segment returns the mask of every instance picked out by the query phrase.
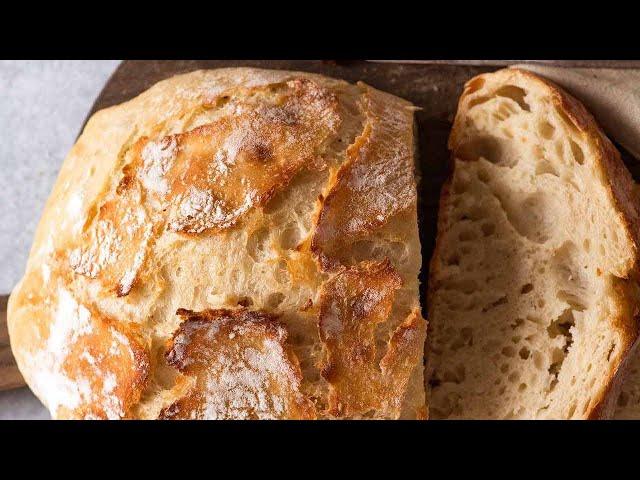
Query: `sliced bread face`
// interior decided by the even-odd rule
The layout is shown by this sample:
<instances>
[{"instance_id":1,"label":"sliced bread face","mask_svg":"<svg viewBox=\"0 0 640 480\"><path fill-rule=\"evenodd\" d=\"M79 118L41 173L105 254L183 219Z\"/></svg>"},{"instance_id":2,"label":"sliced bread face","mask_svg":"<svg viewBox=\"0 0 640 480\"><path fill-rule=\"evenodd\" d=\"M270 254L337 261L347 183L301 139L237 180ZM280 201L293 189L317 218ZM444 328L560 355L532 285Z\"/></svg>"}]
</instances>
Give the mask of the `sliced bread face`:
<instances>
[{"instance_id":1,"label":"sliced bread face","mask_svg":"<svg viewBox=\"0 0 640 480\"><path fill-rule=\"evenodd\" d=\"M428 360L431 418L593 418L611 415L625 362L636 338L638 214L634 201L633 182L615 150L580 103L559 88L531 74L511 68L473 78L462 95L450 139L454 171L442 191L437 242L430 270Z\"/></svg>"}]
</instances>

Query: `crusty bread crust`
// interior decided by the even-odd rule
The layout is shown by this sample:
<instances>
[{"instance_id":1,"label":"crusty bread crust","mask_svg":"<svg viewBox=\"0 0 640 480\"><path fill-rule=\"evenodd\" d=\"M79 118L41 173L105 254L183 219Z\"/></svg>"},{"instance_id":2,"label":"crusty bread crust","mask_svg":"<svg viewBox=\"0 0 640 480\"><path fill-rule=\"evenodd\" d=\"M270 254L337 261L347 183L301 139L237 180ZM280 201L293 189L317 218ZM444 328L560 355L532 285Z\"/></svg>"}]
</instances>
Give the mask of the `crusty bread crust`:
<instances>
[{"instance_id":1,"label":"crusty bread crust","mask_svg":"<svg viewBox=\"0 0 640 480\"><path fill-rule=\"evenodd\" d=\"M191 418L352 418L423 417L425 410L422 364L414 339L424 339L426 324L419 314L418 275L421 263L417 224L413 145L413 107L408 102L368 87L307 73L238 68L194 72L164 80L131 101L94 114L65 161L38 225L25 274L12 293L7 310L13 353L28 384L56 418L179 418L178 409ZM329 347L319 334L319 317L328 284L345 270L356 272L368 262L384 262L397 280L383 317L378 316L363 371L403 369L402 388L378 389L378 398L344 409L330 399L352 372L329 376L320 369L326 365ZM186 317L204 332L192 343L171 343L176 334L190 332ZM199 366L218 365L223 373L207 377L206 371L188 369L197 356ZM238 387L237 396L223 394L216 381ZM364 293L372 298L380 293L371 281ZM325 336L334 333L325 311ZM241 329L244 320L253 322L253 329ZM230 340L216 336L223 326ZM349 293L336 289L334 301ZM232 383L225 374L239 372Z\"/></svg>"},{"instance_id":2,"label":"crusty bread crust","mask_svg":"<svg viewBox=\"0 0 640 480\"><path fill-rule=\"evenodd\" d=\"M594 167L600 170L599 175L605 180L609 197L622 219L623 229L619 234L630 246L629 261L620 266L617 276L628 280L617 285L619 308L624 313L610 319L613 325L621 334L623 345L619 360L607 374L607 381L590 411L586 412L585 418L610 418L629 362L629 357L635 348L639 332L638 301L638 246L640 242L640 219L637 200L631 175L623 164L619 153L601 130L592 116L579 101L553 83L529 72L518 69L505 69L496 72L477 76L466 83L464 91L459 101L458 111L449 139L449 147L453 152L460 144L467 104L467 97L481 88L489 79L496 84L508 85L515 78L527 84L529 88L542 90L552 99L552 104L594 148L595 154ZM446 247L439 234L431 262L428 298L430 317L435 292L433 288L434 280L439 274L438 258ZM454 158L452 154L451 176L442 188L440 200L441 209L438 220L438 232L451 222L442 206L447 204L451 193L454 164Z\"/></svg>"}]
</instances>

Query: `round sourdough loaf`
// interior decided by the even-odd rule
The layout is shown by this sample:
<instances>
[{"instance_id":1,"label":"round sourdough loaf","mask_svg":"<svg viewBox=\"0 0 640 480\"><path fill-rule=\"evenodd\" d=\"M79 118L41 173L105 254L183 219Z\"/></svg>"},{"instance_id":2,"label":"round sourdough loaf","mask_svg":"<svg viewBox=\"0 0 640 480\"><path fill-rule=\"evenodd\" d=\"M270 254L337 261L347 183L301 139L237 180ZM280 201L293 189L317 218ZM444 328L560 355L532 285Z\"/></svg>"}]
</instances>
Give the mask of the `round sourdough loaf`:
<instances>
[{"instance_id":1,"label":"round sourdough loaf","mask_svg":"<svg viewBox=\"0 0 640 480\"><path fill-rule=\"evenodd\" d=\"M14 355L28 384L56 418L416 418L426 417L423 381L423 347L426 325L419 312L418 275L421 263L417 224L413 142L413 108L408 102L369 87L304 73L245 69L194 72L162 81L132 101L95 113L65 161L41 219L24 276L9 300L8 321Z\"/></svg>"}]
</instances>

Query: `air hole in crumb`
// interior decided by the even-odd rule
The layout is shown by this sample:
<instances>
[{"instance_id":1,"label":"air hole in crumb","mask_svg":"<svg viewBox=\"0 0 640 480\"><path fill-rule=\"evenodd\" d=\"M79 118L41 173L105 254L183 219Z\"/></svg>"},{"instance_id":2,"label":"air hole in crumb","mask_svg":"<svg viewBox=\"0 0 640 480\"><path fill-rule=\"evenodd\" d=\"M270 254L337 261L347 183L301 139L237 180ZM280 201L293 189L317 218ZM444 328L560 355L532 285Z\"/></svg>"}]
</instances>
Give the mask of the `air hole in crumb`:
<instances>
[{"instance_id":1,"label":"air hole in crumb","mask_svg":"<svg viewBox=\"0 0 640 480\"><path fill-rule=\"evenodd\" d=\"M583 248L585 251L585 252L589 253L590 249L590 243L589 239L585 239L583 243Z\"/></svg>"},{"instance_id":2,"label":"air hole in crumb","mask_svg":"<svg viewBox=\"0 0 640 480\"><path fill-rule=\"evenodd\" d=\"M524 99L526 96L527 92L523 89L514 85L505 85L497 90L494 95L512 99L514 101L519 105L522 110L526 111L530 111L530 107Z\"/></svg>"},{"instance_id":3,"label":"air hole in crumb","mask_svg":"<svg viewBox=\"0 0 640 480\"><path fill-rule=\"evenodd\" d=\"M521 392L525 390L526 390L527 386L525 383L521 383L518 388L519 391Z\"/></svg>"},{"instance_id":4,"label":"air hole in crumb","mask_svg":"<svg viewBox=\"0 0 640 480\"><path fill-rule=\"evenodd\" d=\"M524 320L520 318L519 318L514 321L514 322L510 324L510 327L515 330L516 329L520 327L524 324Z\"/></svg>"},{"instance_id":5,"label":"air hole in crumb","mask_svg":"<svg viewBox=\"0 0 640 480\"><path fill-rule=\"evenodd\" d=\"M538 130L541 137L545 139L550 139L554 136L555 128L548 121L544 120L543 120L538 123Z\"/></svg>"},{"instance_id":6,"label":"air hole in crumb","mask_svg":"<svg viewBox=\"0 0 640 480\"><path fill-rule=\"evenodd\" d=\"M477 172L477 176L480 181L484 183L488 183L490 181L490 177L488 171L483 168L479 168Z\"/></svg>"},{"instance_id":7,"label":"air hole in crumb","mask_svg":"<svg viewBox=\"0 0 640 480\"><path fill-rule=\"evenodd\" d=\"M616 243L619 241L619 237L617 232L616 230L612 230L610 231L611 237L614 243Z\"/></svg>"},{"instance_id":8,"label":"air hole in crumb","mask_svg":"<svg viewBox=\"0 0 640 480\"><path fill-rule=\"evenodd\" d=\"M515 353L515 349L511 346L505 346L501 351L502 355L509 357L514 357L516 352Z\"/></svg>"},{"instance_id":9,"label":"air hole in crumb","mask_svg":"<svg viewBox=\"0 0 640 480\"><path fill-rule=\"evenodd\" d=\"M543 370L544 368L544 357L541 352L537 351L534 351L532 356L534 364L535 367L539 370Z\"/></svg>"},{"instance_id":10,"label":"air hole in crumb","mask_svg":"<svg viewBox=\"0 0 640 480\"><path fill-rule=\"evenodd\" d=\"M547 328L547 332L550 338L555 338L562 334L565 338L565 349L567 352L572 342L572 337L571 328L575 325L575 320L571 309L565 309L557 318L553 320Z\"/></svg>"},{"instance_id":11,"label":"air hole in crumb","mask_svg":"<svg viewBox=\"0 0 640 480\"><path fill-rule=\"evenodd\" d=\"M505 363L501 365L500 370L503 373L507 373L509 370L509 365L506 363Z\"/></svg>"},{"instance_id":12,"label":"air hole in crumb","mask_svg":"<svg viewBox=\"0 0 640 480\"><path fill-rule=\"evenodd\" d=\"M533 285L530 283L526 284L521 288L521 294L525 294L530 293L533 289Z\"/></svg>"},{"instance_id":13,"label":"air hole in crumb","mask_svg":"<svg viewBox=\"0 0 640 480\"><path fill-rule=\"evenodd\" d=\"M530 355L530 350L526 347L522 347L519 352L519 356L524 360L528 359Z\"/></svg>"},{"instance_id":14,"label":"air hole in crumb","mask_svg":"<svg viewBox=\"0 0 640 480\"><path fill-rule=\"evenodd\" d=\"M503 122L518 111L511 104L506 102L502 102L495 111L492 116L499 122Z\"/></svg>"},{"instance_id":15,"label":"air hole in crumb","mask_svg":"<svg viewBox=\"0 0 640 480\"><path fill-rule=\"evenodd\" d=\"M561 107L556 106L555 108L556 112L566 126L568 128L573 131L579 131L579 130L574 122L565 112Z\"/></svg>"},{"instance_id":16,"label":"air hole in crumb","mask_svg":"<svg viewBox=\"0 0 640 480\"><path fill-rule=\"evenodd\" d=\"M237 301L237 304L245 308L250 307L253 305L253 300L251 297L247 296L242 296L244 297L240 297Z\"/></svg>"},{"instance_id":17,"label":"air hole in crumb","mask_svg":"<svg viewBox=\"0 0 640 480\"><path fill-rule=\"evenodd\" d=\"M564 344L561 349L555 349L552 355L552 362L547 372L553 376L549 389L553 390L558 382L558 378L561 368L566 357L573 342L573 338L571 330L575 323L572 310L568 308L547 327L547 331L550 338L555 338L560 335L564 336Z\"/></svg>"},{"instance_id":18,"label":"air hole in crumb","mask_svg":"<svg viewBox=\"0 0 640 480\"><path fill-rule=\"evenodd\" d=\"M576 410L577 406L575 403L573 403L570 408L568 412L568 418L572 418Z\"/></svg>"},{"instance_id":19,"label":"air hole in crumb","mask_svg":"<svg viewBox=\"0 0 640 480\"><path fill-rule=\"evenodd\" d=\"M280 245L285 249L295 249L300 242L301 238L299 229L295 226L290 226L283 231L280 236Z\"/></svg>"},{"instance_id":20,"label":"air hole in crumb","mask_svg":"<svg viewBox=\"0 0 640 480\"><path fill-rule=\"evenodd\" d=\"M486 237L490 236L494 234L496 229L495 225L492 223L485 223L481 225L481 229L484 236Z\"/></svg>"},{"instance_id":21,"label":"air hole in crumb","mask_svg":"<svg viewBox=\"0 0 640 480\"><path fill-rule=\"evenodd\" d=\"M552 164L552 163L545 159L541 159L536 165L536 169L535 171L536 175L540 175L549 174L554 176L559 177L559 174L555 167Z\"/></svg>"},{"instance_id":22,"label":"air hole in crumb","mask_svg":"<svg viewBox=\"0 0 640 480\"><path fill-rule=\"evenodd\" d=\"M268 307L275 309L276 308L284 301L285 297L281 292L274 292L276 293L271 293L267 298L267 303Z\"/></svg>"},{"instance_id":23,"label":"air hole in crumb","mask_svg":"<svg viewBox=\"0 0 640 480\"><path fill-rule=\"evenodd\" d=\"M585 299L589 297L590 281L588 275L585 273L584 268L586 261L582 252L573 242L567 241L553 254L552 259L553 273L557 281L559 289L556 294L557 298L568 303L574 309L580 311L584 311L588 303Z\"/></svg>"},{"instance_id":24,"label":"air hole in crumb","mask_svg":"<svg viewBox=\"0 0 640 480\"><path fill-rule=\"evenodd\" d=\"M508 377L508 381L512 383L516 383L520 378L520 373L517 371L515 371L511 373L510 374Z\"/></svg>"},{"instance_id":25,"label":"air hole in crumb","mask_svg":"<svg viewBox=\"0 0 640 480\"><path fill-rule=\"evenodd\" d=\"M502 147L500 142L497 138L487 135L475 137L465 142L458 147L455 152L455 156L461 160L466 161L476 161L480 158L483 158L492 163L497 164L501 164L502 160Z\"/></svg>"},{"instance_id":26,"label":"air hole in crumb","mask_svg":"<svg viewBox=\"0 0 640 480\"><path fill-rule=\"evenodd\" d=\"M501 297L495 301L483 307L482 312L485 313L501 305L508 303L508 301L507 296L503 296Z\"/></svg>"},{"instance_id":27,"label":"air hole in crumb","mask_svg":"<svg viewBox=\"0 0 640 480\"><path fill-rule=\"evenodd\" d=\"M216 98L213 106L217 108L221 108L222 107L229 102L230 98L230 96L226 95L225 96L221 96Z\"/></svg>"},{"instance_id":28,"label":"air hole in crumb","mask_svg":"<svg viewBox=\"0 0 640 480\"><path fill-rule=\"evenodd\" d=\"M266 228L262 228L250 234L247 240L246 248L249 255L255 262L262 260L266 255L266 245L269 233Z\"/></svg>"},{"instance_id":29,"label":"air hole in crumb","mask_svg":"<svg viewBox=\"0 0 640 480\"><path fill-rule=\"evenodd\" d=\"M573 309L581 312L587 309L586 303L584 299L572 292L565 290L559 290L556 295L558 299L566 302Z\"/></svg>"},{"instance_id":30,"label":"air hole in crumb","mask_svg":"<svg viewBox=\"0 0 640 480\"><path fill-rule=\"evenodd\" d=\"M578 164L583 165L584 163L584 153L582 149L576 142L571 139L569 139L570 146L574 159Z\"/></svg>"},{"instance_id":31,"label":"air hole in crumb","mask_svg":"<svg viewBox=\"0 0 640 480\"><path fill-rule=\"evenodd\" d=\"M548 239L552 237L558 225L556 217L559 209L555 200L549 196L545 195L541 192L535 192L528 195L523 201L519 202L509 198L501 198L500 201L507 215L507 218L515 230L522 236L536 243L545 243Z\"/></svg>"}]
</instances>

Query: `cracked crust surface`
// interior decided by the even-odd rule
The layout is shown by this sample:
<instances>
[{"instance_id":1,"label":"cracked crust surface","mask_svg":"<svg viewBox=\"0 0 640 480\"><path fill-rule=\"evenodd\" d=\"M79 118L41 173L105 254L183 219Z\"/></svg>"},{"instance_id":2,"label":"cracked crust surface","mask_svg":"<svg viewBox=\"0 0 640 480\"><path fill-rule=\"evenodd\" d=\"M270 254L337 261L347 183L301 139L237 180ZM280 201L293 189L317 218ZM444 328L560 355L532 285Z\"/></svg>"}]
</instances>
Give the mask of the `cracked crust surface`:
<instances>
[{"instance_id":1,"label":"cracked crust surface","mask_svg":"<svg viewBox=\"0 0 640 480\"><path fill-rule=\"evenodd\" d=\"M8 321L14 355L28 384L57 418L181 418L280 418L423 417L425 413L422 361L411 338L424 337L424 321L419 317L418 274L421 263L417 226L413 147L413 107L407 102L364 85L304 73L250 69L223 69L193 72L163 81L129 102L98 112L92 117L64 163L37 230L25 274L9 300ZM339 411L332 402L332 387L322 373L329 350L321 339L320 322L323 300L337 276L364 262L386 262L400 280L383 315L376 317L375 342L389 346L379 369L408 372L394 389L380 390L371 405L393 404L393 408ZM76 334L88 311L97 331L60 353L59 368L52 372L33 360L49 353L51 338ZM237 397L220 395L220 383L228 372L237 372L237 388L255 387L250 394ZM113 333L129 338L130 349L106 348ZM118 408L109 410L103 391L117 392ZM61 294L72 307L58 313L56 303ZM258 359L270 358L281 367L272 371ZM249 327L245 335L229 336L242 325ZM342 383L357 373L344 371Z\"/></svg>"}]
</instances>

